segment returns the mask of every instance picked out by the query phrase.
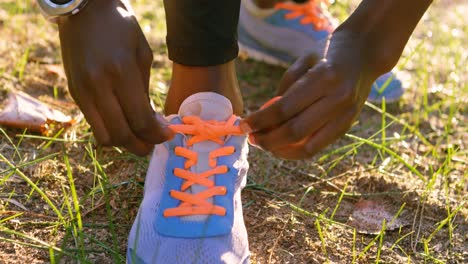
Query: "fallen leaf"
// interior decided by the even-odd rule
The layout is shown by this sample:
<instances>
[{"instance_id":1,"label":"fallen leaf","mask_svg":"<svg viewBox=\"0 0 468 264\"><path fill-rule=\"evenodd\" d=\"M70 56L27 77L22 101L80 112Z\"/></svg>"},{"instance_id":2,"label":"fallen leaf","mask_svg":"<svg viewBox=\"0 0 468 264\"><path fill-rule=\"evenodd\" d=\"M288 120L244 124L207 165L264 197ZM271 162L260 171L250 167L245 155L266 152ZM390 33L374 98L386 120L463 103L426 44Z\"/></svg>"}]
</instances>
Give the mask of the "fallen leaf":
<instances>
[{"instance_id":1,"label":"fallen leaf","mask_svg":"<svg viewBox=\"0 0 468 264\"><path fill-rule=\"evenodd\" d=\"M4 107L4 108L0 113L0 125L17 128L25 129L25 128L35 132L39 132L44 135L48 135L49 129L53 126L58 125L62 127L67 127L71 125L75 122L72 118L40 101L22 92L9 92L7 102Z\"/></svg>"},{"instance_id":2,"label":"fallen leaf","mask_svg":"<svg viewBox=\"0 0 468 264\"><path fill-rule=\"evenodd\" d=\"M409 223L404 222L401 217L397 217L393 222L391 222L397 212L399 208L391 208L392 206L384 202L380 201L368 200L362 199L355 204L354 210L352 214L349 218L347 224L355 228L358 233L371 234L376 234L380 232L382 228L382 224L385 219L386 225L386 230L393 230L397 229L401 226L405 226Z\"/></svg>"},{"instance_id":3,"label":"fallen leaf","mask_svg":"<svg viewBox=\"0 0 468 264\"><path fill-rule=\"evenodd\" d=\"M14 199L10 198L5 201L8 203L10 203L17 206L18 207L24 210L25 211L29 211L25 206L18 201Z\"/></svg>"},{"instance_id":4,"label":"fallen leaf","mask_svg":"<svg viewBox=\"0 0 468 264\"><path fill-rule=\"evenodd\" d=\"M63 68L62 65L58 64L48 64L45 66L49 74L55 75L60 78L65 79L66 79L66 76Z\"/></svg>"}]
</instances>

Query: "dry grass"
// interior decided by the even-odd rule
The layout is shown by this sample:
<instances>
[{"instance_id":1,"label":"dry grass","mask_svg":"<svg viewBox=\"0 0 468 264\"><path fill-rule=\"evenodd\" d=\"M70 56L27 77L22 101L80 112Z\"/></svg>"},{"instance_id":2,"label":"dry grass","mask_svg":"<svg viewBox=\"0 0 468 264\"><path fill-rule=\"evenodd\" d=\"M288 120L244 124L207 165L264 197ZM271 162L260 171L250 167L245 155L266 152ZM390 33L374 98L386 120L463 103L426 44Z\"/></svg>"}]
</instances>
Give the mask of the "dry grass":
<instances>
[{"instance_id":1,"label":"dry grass","mask_svg":"<svg viewBox=\"0 0 468 264\"><path fill-rule=\"evenodd\" d=\"M466 113L468 97L467 50L468 5L462 1L440 1L435 3L418 27L397 67L409 89L399 103L385 106L368 104L358 122L344 138L311 160L297 162L283 161L256 149L251 149L248 187L243 191L244 213L249 235L253 263L371 263L462 263L468 258L467 239L467 154L468 130ZM71 129L43 139L25 132L0 127L0 263L75 263L123 263L125 259L126 238L142 197L143 181L147 166L147 159L137 157L119 149L96 149L86 121L82 120ZM55 27L45 22L28 1L0 0L0 103L8 90L22 90L72 115L80 115L68 94L65 80L49 73L45 66L60 62L58 39ZM143 28L149 39L155 53L150 95L160 108L164 101L170 76L170 63L167 59L164 43L164 15L160 1L137 0L135 6ZM346 223L356 203L361 199L383 201L396 211L404 205L400 218L408 224L395 231L383 231L376 235L359 234ZM255 110L272 95L283 70L251 61L238 61L240 83L248 111ZM354 6L341 3L331 9L341 17Z\"/></svg>"}]
</instances>

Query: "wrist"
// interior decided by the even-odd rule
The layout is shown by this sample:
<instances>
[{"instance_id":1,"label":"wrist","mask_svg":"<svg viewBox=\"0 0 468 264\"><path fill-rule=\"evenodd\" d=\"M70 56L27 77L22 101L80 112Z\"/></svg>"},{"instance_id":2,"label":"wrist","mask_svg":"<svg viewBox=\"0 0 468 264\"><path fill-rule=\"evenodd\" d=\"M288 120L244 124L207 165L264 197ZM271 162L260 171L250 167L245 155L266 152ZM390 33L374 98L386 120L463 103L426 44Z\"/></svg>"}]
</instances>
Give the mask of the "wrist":
<instances>
[{"instance_id":1,"label":"wrist","mask_svg":"<svg viewBox=\"0 0 468 264\"><path fill-rule=\"evenodd\" d=\"M358 54L361 68L367 72L378 76L392 70L398 61L401 55L401 49L396 45L392 45L392 40L390 36L384 34L376 33L372 30L363 29L362 31L357 31L352 23L346 24L345 23L335 30L331 38L330 42L337 41L346 42L346 49L349 50L351 49L354 54Z\"/></svg>"},{"instance_id":2,"label":"wrist","mask_svg":"<svg viewBox=\"0 0 468 264\"><path fill-rule=\"evenodd\" d=\"M108 10L114 6L120 1L118 0L89 0L85 7L78 13L74 15L58 17L56 21L59 27L59 31L66 30L64 25L69 24L74 24L79 23L77 24L92 23L98 23L98 19L106 14L106 10Z\"/></svg>"},{"instance_id":3,"label":"wrist","mask_svg":"<svg viewBox=\"0 0 468 264\"><path fill-rule=\"evenodd\" d=\"M391 70L398 61L405 46L414 29L422 16L433 0L423 0L413 1L401 0L385 1L363 0L355 11L337 30L349 32L358 36L363 41L362 50L368 66L380 73L384 73Z\"/></svg>"},{"instance_id":4,"label":"wrist","mask_svg":"<svg viewBox=\"0 0 468 264\"><path fill-rule=\"evenodd\" d=\"M371 56L368 50L369 43L365 35L349 30L344 27L338 27L333 33L330 38L326 51L324 59L329 65L339 72L345 72L351 76L366 76L366 78L375 79L386 71L376 60L376 56Z\"/></svg>"}]
</instances>

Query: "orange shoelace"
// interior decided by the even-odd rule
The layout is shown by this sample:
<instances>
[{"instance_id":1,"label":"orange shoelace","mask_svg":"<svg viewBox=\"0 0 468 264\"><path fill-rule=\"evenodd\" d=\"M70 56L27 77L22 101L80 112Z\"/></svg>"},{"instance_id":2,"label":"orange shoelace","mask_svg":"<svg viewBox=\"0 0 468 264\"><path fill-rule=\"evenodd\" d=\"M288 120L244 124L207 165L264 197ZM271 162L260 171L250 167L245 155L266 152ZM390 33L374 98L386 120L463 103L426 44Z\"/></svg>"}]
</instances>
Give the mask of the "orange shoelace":
<instances>
[{"instance_id":1,"label":"orange shoelace","mask_svg":"<svg viewBox=\"0 0 468 264\"><path fill-rule=\"evenodd\" d=\"M309 0L308 2L303 4L285 3L277 3L275 6L276 9L282 9L287 10L292 12L285 15L285 19L294 19L303 16L303 17L299 22L304 25L311 24L318 30L326 30L331 26L327 18L323 12L321 5L324 4L328 6L329 4L329 0Z\"/></svg>"},{"instance_id":2,"label":"orange shoelace","mask_svg":"<svg viewBox=\"0 0 468 264\"><path fill-rule=\"evenodd\" d=\"M170 194L173 198L181 201L180 206L173 208L169 208L164 211L164 216L167 217L197 215L226 215L226 208L212 204L206 200L218 195L225 195L227 191L225 186L215 186L215 182L207 178L217 174L223 174L228 172L228 167L224 165L220 166L217 165L217 158L224 156L232 155L236 149L232 146L223 147L224 143L223 137L230 135L243 135L239 127L234 125L236 121L236 116L232 115L227 121L217 121L211 120L207 121L203 120L196 116L187 116L182 119L183 124L175 125L170 125L170 128L177 133L187 134L193 136L185 143L188 146L205 141L211 141L223 146L210 152L208 164L212 169L199 173L194 173L189 170L192 166L196 165L198 161L198 153L187 148L181 147L175 147L175 155L186 158L184 169L176 168L174 171L174 175L185 180L181 187L180 191L171 189ZM208 189L195 194L186 193L185 191L195 184L204 186Z\"/></svg>"}]
</instances>

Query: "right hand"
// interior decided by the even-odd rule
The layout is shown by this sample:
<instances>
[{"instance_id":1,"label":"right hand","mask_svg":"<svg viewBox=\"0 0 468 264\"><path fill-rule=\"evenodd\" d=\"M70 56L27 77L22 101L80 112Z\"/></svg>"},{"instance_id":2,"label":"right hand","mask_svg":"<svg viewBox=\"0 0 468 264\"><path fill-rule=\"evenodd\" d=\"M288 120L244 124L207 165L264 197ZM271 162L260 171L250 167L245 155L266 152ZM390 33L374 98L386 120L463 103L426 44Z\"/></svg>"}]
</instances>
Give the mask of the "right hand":
<instances>
[{"instance_id":1,"label":"right hand","mask_svg":"<svg viewBox=\"0 0 468 264\"><path fill-rule=\"evenodd\" d=\"M250 132L254 132L252 136L256 145L263 149L271 152L277 157L287 159L302 159L309 158L341 137L352 125L360 113L369 94L373 82L381 73L375 67L371 67L363 54L365 49L364 41L354 34L345 30L334 32L322 56L314 52L297 60L287 71L280 82L279 93L282 97L267 107L251 114L241 121L241 127Z\"/></svg>"},{"instance_id":2,"label":"right hand","mask_svg":"<svg viewBox=\"0 0 468 264\"><path fill-rule=\"evenodd\" d=\"M152 110L148 93L150 73L153 56L151 49L132 12L131 7L118 0L93 0L77 15L62 18L58 21L63 61L70 93L80 108L89 123L98 143L107 146L121 146L138 155L144 155L151 151L153 145L168 140L173 134L163 117Z\"/></svg>"}]
</instances>

